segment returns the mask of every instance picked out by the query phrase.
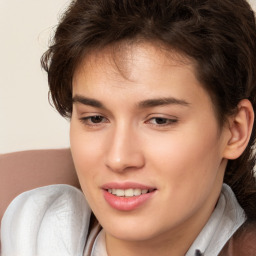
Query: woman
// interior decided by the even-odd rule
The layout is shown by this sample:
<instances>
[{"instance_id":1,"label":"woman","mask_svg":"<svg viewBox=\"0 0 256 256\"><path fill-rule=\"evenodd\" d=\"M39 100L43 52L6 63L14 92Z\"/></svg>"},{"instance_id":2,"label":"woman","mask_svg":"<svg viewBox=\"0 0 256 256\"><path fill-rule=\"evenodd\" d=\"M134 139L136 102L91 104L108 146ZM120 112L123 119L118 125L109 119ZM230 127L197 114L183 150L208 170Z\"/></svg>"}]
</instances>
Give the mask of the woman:
<instances>
[{"instance_id":1,"label":"woman","mask_svg":"<svg viewBox=\"0 0 256 256\"><path fill-rule=\"evenodd\" d=\"M56 108L62 116L70 118L70 138L72 155L85 200L80 192L68 186L51 186L37 189L21 195L10 205L4 217L2 227L2 255L97 255L101 256L160 255L243 255L238 251L233 251L233 240L248 255L255 255L253 235L248 245L240 241L254 230L256 192L253 168L255 160L251 150L256 137L254 115L256 103L256 31L254 14L245 0L187 1L144 1L126 0L102 1L78 0L72 2L57 28L53 43L42 59L42 65L48 74L51 98Z\"/></svg>"}]
</instances>

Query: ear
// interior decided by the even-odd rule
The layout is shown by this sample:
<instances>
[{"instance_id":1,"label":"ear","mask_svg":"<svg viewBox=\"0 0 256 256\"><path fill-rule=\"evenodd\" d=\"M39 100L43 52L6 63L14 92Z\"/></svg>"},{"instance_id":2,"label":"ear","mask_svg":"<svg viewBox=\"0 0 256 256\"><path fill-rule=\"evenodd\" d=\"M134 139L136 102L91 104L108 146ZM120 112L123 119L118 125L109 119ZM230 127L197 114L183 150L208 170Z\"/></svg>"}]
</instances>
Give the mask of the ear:
<instances>
[{"instance_id":1,"label":"ear","mask_svg":"<svg viewBox=\"0 0 256 256\"><path fill-rule=\"evenodd\" d=\"M252 105L250 101L246 99L243 100L238 103L238 109L237 113L228 119L229 127L230 137L227 143L224 153L224 158L231 159L235 159L239 157L243 152L247 146L250 138L253 126L254 120L254 113Z\"/></svg>"}]
</instances>

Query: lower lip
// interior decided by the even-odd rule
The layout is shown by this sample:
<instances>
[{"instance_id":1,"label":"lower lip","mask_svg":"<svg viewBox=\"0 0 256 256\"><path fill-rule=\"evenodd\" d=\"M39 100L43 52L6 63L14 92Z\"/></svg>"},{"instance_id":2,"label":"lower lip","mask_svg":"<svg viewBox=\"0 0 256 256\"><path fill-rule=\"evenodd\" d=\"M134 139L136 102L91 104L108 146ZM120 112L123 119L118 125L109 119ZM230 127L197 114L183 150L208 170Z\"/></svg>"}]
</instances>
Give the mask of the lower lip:
<instances>
[{"instance_id":1,"label":"lower lip","mask_svg":"<svg viewBox=\"0 0 256 256\"><path fill-rule=\"evenodd\" d=\"M128 197L119 197L112 194L105 190L103 191L104 197L105 199L110 206L115 209L122 211L130 211L136 209L145 203L154 195L155 191L154 191L144 194L138 196Z\"/></svg>"}]
</instances>

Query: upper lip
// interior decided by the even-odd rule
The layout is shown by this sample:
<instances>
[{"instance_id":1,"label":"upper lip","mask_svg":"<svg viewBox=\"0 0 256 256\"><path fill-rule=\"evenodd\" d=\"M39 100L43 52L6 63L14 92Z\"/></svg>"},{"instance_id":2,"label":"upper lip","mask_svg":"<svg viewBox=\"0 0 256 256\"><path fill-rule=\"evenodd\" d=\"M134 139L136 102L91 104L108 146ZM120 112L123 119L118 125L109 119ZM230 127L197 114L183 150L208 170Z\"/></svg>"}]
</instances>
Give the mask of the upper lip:
<instances>
[{"instance_id":1,"label":"upper lip","mask_svg":"<svg viewBox=\"0 0 256 256\"><path fill-rule=\"evenodd\" d=\"M156 188L152 186L142 184L135 182L110 182L101 186L101 188L105 190L112 189L140 189L155 190Z\"/></svg>"}]
</instances>

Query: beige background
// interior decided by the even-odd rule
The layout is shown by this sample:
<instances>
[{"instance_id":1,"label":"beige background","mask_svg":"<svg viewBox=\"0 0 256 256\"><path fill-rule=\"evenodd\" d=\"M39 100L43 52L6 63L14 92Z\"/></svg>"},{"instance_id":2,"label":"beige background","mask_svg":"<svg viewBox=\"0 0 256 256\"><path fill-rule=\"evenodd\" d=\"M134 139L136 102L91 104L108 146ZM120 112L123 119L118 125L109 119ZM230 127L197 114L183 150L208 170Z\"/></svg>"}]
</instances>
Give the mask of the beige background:
<instances>
[{"instance_id":1,"label":"beige background","mask_svg":"<svg viewBox=\"0 0 256 256\"><path fill-rule=\"evenodd\" d=\"M47 94L48 90L46 76L42 71L40 67L40 57L46 49L50 33L56 23L59 16L66 7L70 0L0 0L0 29L1 33L0 48L0 147L0 154L19 150L69 147L69 142L68 135L69 123L58 115L54 109L48 105ZM256 11L256 0L250 0L252 5Z\"/></svg>"},{"instance_id":2,"label":"beige background","mask_svg":"<svg viewBox=\"0 0 256 256\"><path fill-rule=\"evenodd\" d=\"M13 151L37 148L55 148L66 147L69 145L68 132L68 122L59 116L53 108L48 103L48 89L46 76L40 67L40 58L42 54L47 48L49 37L60 15L70 1L71 0L0 0L0 29L1 33L0 48L0 147L0 153L13 152Z\"/></svg>"}]
</instances>

